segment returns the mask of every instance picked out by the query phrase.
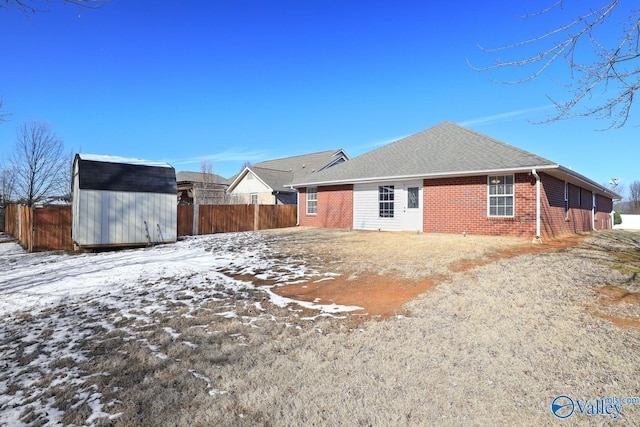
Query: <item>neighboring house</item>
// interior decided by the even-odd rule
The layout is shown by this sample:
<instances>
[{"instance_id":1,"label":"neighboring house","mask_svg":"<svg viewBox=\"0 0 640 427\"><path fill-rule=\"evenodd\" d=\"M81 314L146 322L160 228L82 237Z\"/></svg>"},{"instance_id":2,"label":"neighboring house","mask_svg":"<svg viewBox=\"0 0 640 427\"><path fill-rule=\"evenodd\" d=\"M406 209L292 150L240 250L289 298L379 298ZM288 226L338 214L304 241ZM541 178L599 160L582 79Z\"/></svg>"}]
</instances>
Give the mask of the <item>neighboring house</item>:
<instances>
[{"instance_id":1,"label":"neighboring house","mask_svg":"<svg viewBox=\"0 0 640 427\"><path fill-rule=\"evenodd\" d=\"M201 172L187 172L181 171L176 173L178 196L178 204L224 204L229 203L226 191L228 187L228 180L220 175Z\"/></svg>"},{"instance_id":2,"label":"neighboring house","mask_svg":"<svg viewBox=\"0 0 640 427\"><path fill-rule=\"evenodd\" d=\"M76 154L73 165L72 190L72 239L77 246L88 248L135 246L156 243L176 242L177 237L177 224L176 181L175 170L168 164L111 156Z\"/></svg>"},{"instance_id":3,"label":"neighboring house","mask_svg":"<svg viewBox=\"0 0 640 427\"><path fill-rule=\"evenodd\" d=\"M621 197L605 187L567 168L533 154L446 121L436 126L357 157L345 163L295 181L293 186L299 190L299 224L305 226L375 230L407 230L440 233L461 233L531 237L553 237L596 229L611 229L613 200Z\"/></svg>"},{"instance_id":4,"label":"neighboring house","mask_svg":"<svg viewBox=\"0 0 640 427\"><path fill-rule=\"evenodd\" d=\"M284 158L260 162L244 168L241 173L230 179L230 185L226 192L232 196L232 203L243 204L295 204L297 200L297 191L290 187L294 180L303 180L319 172L346 161L349 157L346 152L341 149L337 149L303 155Z\"/></svg>"}]
</instances>

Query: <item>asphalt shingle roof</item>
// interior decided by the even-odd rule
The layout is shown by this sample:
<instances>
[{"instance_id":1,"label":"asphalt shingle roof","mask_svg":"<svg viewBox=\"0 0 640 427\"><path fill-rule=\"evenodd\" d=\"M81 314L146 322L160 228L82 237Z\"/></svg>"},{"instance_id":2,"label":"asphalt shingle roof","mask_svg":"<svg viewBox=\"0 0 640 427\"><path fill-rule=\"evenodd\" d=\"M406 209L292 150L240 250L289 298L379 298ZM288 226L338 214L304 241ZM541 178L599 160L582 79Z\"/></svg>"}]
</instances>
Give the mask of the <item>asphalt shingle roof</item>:
<instances>
[{"instance_id":1,"label":"asphalt shingle roof","mask_svg":"<svg viewBox=\"0 0 640 427\"><path fill-rule=\"evenodd\" d=\"M248 168L266 184L275 190L282 191L287 191L286 187L290 186L295 180L302 180L306 177L340 162L344 158L348 159L348 155L341 149L334 149L325 151L259 162L249 167ZM240 174L230 178L230 183L235 182Z\"/></svg>"},{"instance_id":2,"label":"asphalt shingle roof","mask_svg":"<svg viewBox=\"0 0 640 427\"><path fill-rule=\"evenodd\" d=\"M284 187L292 183L293 172L291 171L279 170L253 166L251 166L248 168L266 184L274 190L284 191L288 190Z\"/></svg>"},{"instance_id":3,"label":"asphalt shingle roof","mask_svg":"<svg viewBox=\"0 0 640 427\"><path fill-rule=\"evenodd\" d=\"M299 179L294 179L294 185L339 182L354 182L359 180L464 174L480 172L549 166L557 166L554 162L450 122L445 122L433 127L371 151L341 164Z\"/></svg>"},{"instance_id":4,"label":"asphalt shingle roof","mask_svg":"<svg viewBox=\"0 0 640 427\"><path fill-rule=\"evenodd\" d=\"M205 182L205 180L209 180L214 183L219 184L228 184L228 180L220 175L214 174L206 174L201 172L181 171L176 173L176 178L177 182Z\"/></svg>"}]
</instances>

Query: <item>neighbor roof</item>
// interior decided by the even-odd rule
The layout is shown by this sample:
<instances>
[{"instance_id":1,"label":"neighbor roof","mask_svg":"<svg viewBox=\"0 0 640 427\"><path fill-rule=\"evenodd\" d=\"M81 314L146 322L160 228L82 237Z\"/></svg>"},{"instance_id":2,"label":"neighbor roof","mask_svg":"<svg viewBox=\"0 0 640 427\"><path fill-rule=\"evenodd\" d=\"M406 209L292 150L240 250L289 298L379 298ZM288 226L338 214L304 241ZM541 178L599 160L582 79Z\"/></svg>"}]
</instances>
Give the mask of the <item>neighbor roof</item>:
<instances>
[{"instance_id":1,"label":"neighbor roof","mask_svg":"<svg viewBox=\"0 0 640 427\"><path fill-rule=\"evenodd\" d=\"M503 172L519 172L537 170L554 171L549 173L566 179L567 176L601 193L618 196L609 190L585 177L544 158L450 122L445 122L433 127L376 149L336 166L319 172L313 175L294 180L293 186L298 187L393 180L476 175Z\"/></svg>"},{"instance_id":2,"label":"neighbor roof","mask_svg":"<svg viewBox=\"0 0 640 427\"><path fill-rule=\"evenodd\" d=\"M228 191L232 191L239 182L250 171L271 188L278 191L286 191L293 181L302 179L319 171L324 170L349 159L349 157L345 151L341 149L334 149L325 151L283 158L259 162L251 166L246 167L242 172L229 180L231 182Z\"/></svg>"},{"instance_id":3,"label":"neighbor roof","mask_svg":"<svg viewBox=\"0 0 640 427\"><path fill-rule=\"evenodd\" d=\"M176 172L176 178L179 183L184 182L199 182L197 183L205 182L205 180L210 180L210 182L217 184L228 184L228 180L220 175L215 174L211 174L200 172L182 171Z\"/></svg>"}]
</instances>

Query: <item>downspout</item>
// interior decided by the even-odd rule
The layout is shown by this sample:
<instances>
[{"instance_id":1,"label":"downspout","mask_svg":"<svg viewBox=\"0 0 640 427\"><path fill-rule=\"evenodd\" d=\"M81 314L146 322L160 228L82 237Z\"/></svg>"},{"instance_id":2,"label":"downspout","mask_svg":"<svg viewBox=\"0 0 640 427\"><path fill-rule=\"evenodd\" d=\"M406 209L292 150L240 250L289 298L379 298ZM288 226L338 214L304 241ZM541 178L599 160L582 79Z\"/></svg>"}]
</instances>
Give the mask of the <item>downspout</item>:
<instances>
[{"instance_id":1,"label":"downspout","mask_svg":"<svg viewBox=\"0 0 640 427\"><path fill-rule=\"evenodd\" d=\"M540 192L541 194L540 188L541 182L540 177L537 172L535 168L530 172L536 179L536 234L533 241L540 243L542 238L540 237L541 233L540 226L541 228L541 197Z\"/></svg>"},{"instance_id":2,"label":"downspout","mask_svg":"<svg viewBox=\"0 0 640 427\"><path fill-rule=\"evenodd\" d=\"M296 197L297 213L296 226L299 226L300 224L300 207L299 192L297 189L292 186L289 187L296 192Z\"/></svg>"}]
</instances>

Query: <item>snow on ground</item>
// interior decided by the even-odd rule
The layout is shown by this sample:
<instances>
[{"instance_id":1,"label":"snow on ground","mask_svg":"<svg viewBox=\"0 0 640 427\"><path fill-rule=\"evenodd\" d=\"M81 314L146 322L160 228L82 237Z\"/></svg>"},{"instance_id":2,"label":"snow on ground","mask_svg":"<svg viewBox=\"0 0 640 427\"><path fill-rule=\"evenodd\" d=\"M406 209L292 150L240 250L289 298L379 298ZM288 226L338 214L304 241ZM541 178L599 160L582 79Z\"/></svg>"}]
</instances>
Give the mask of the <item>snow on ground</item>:
<instances>
[{"instance_id":1,"label":"snow on ground","mask_svg":"<svg viewBox=\"0 0 640 427\"><path fill-rule=\"evenodd\" d=\"M109 252L79 254L25 253L19 245L13 242L0 244L0 316L17 310L43 309L77 298L90 297L96 299L109 294L135 292L140 286L167 277L182 281L213 281L231 289L240 289L253 286L249 283L232 279L231 274L256 276L263 280L275 279L281 285L319 275L314 271L309 271L300 260L272 258L261 234L248 233L242 234L229 234L189 238L173 244L148 248ZM359 309L361 307L351 307L305 303L305 307L332 313ZM295 301L272 293L268 286L261 287L276 305L285 306Z\"/></svg>"},{"instance_id":2,"label":"snow on ground","mask_svg":"<svg viewBox=\"0 0 640 427\"><path fill-rule=\"evenodd\" d=\"M221 309L216 314L225 318L240 318L249 325L257 318L237 313L238 302L250 293L264 293L264 299L282 308L296 301L276 295L270 288L293 282L331 278L331 274L322 274L306 265L303 259L282 256L272 253L264 233L233 233L189 238L170 245L110 252L76 254L54 253L26 253L14 242L0 242L0 425L59 424L76 423L63 418L74 411L89 411L91 415L83 421L89 424L99 419L117 417L107 411L115 402L106 401L93 385L87 385L87 374L76 365L87 360L86 341L112 330L124 335L126 340L138 341L159 359L168 358L147 337L143 328L154 323L156 315L174 310L176 306L185 307L184 317L203 308L207 302L216 301ZM308 303L303 306L328 314L361 308ZM206 384L210 394L225 393L214 388L208 377L193 370L192 375ZM258 287L245 279L252 276L276 284ZM264 312L259 302L245 298L245 306L250 305L259 313ZM163 328L173 341L180 340L180 335L170 328ZM60 390L72 390L71 397L60 397ZM183 344L190 347L197 345L185 340Z\"/></svg>"}]
</instances>

